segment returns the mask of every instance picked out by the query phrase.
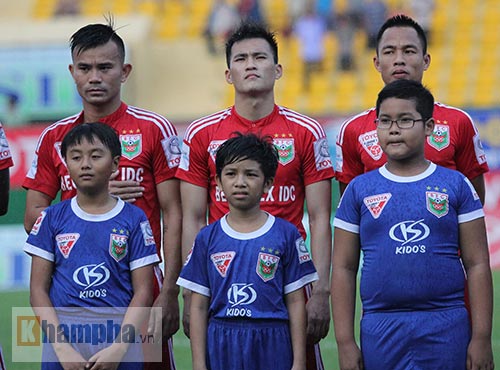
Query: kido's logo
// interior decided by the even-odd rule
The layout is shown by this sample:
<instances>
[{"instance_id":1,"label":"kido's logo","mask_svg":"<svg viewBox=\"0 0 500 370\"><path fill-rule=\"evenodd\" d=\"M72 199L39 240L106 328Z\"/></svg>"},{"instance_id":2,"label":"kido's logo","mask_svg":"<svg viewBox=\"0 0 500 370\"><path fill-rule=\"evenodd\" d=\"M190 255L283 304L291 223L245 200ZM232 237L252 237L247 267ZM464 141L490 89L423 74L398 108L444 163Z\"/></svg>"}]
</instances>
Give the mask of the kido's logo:
<instances>
[{"instance_id":1,"label":"kido's logo","mask_svg":"<svg viewBox=\"0 0 500 370\"><path fill-rule=\"evenodd\" d=\"M394 225L390 230L389 235L391 239L401 243L402 246L396 247L395 254L403 254L426 253L426 245L417 243L427 238L430 234L430 228L421 220L416 221L404 221Z\"/></svg>"},{"instance_id":2,"label":"kido's logo","mask_svg":"<svg viewBox=\"0 0 500 370\"><path fill-rule=\"evenodd\" d=\"M255 301L257 297L257 294L255 290L252 286L253 284L236 283L232 284L227 293L228 302L231 304L231 308L228 308L225 315L233 317L238 316L242 316L251 317L252 313L250 309L245 308L241 307L241 309L235 306L240 306L249 305Z\"/></svg>"},{"instance_id":3,"label":"kido's logo","mask_svg":"<svg viewBox=\"0 0 500 370\"><path fill-rule=\"evenodd\" d=\"M104 266L104 262L97 264L91 264L82 266L73 272L73 281L84 288L84 290L80 291L79 297L82 299L106 297L107 294L106 289L101 288L97 288L108 281L110 277L110 272L108 268Z\"/></svg>"}]
</instances>

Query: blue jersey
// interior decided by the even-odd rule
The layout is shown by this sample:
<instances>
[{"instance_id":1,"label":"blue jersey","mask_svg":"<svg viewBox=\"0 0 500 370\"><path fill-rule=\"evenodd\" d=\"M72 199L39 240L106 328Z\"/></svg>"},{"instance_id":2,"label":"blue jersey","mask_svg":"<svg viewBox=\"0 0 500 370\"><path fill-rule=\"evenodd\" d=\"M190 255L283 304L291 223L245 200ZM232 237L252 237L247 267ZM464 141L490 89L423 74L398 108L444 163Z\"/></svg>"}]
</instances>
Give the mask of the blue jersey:
<instances>
[{"instance_id":1,"label":"blue jersey","mask_svg":"<svg viewBox=\"0 0 500 370\"><path fill-rule=\"evenodd\" d=\"M384 167L357 177L349 184L342 198L334 220L334 226L355 233L359 233L363 260L360 291L364 312L376 311L409 310L458 307L464 305L465 274L459 255L459 224L473 220L484 216L481 203L471 183L459 172L441 167L431 163L427 170L419 175L411 177L394 176Z\"/></svg>"},{"instance_id":2,"label":"blue jersey","mask_svg":"<svg viewBox=\"0 0 500 370\"><path fill-rule=\"evenodd\" d=\"M77 205L76 197L59 203L44 210L33 227L24 248L25 252L45 259L54 263L50 295L51 302L56 307L128 307L133 294L130 272L135 269L158 262L155 243L149 223L143 211L137 207L119 200L114 208L105 214L98 215L86 213Z\"/></svg>"},{"instance_id":3,"label":"blue jersey","mask_svg":"<svg viewBox=\"0 0 500 370\"><path fill-rule=\"evenodd\" d=\"M260 229L250 233L240 233L232 229L226 221L226 216L202 229L196 238L195 243L177 282L181 286L203 295L210 297L209 317L224 319L234 318L288 320L288 314L284 299L285 294L292 292L318 279L315 269L306 245L297 228L287 221L269 214L266 222Z\"/></svg>"}]
</instances>

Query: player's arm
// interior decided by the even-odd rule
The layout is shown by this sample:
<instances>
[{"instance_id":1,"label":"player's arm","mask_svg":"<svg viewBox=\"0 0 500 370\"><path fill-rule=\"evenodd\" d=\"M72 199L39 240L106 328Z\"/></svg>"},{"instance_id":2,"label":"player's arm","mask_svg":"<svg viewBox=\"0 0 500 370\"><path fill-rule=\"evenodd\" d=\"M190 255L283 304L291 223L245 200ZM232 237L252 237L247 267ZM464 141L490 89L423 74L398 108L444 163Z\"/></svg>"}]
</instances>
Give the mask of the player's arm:
<instances>
[{"instance_id":1,"label":"player's arm","mask_svg":"<svg viewBox=\"0 0 500 370\"><path fill-rule=\"evenodd\" d=\"M178 301L179 289L176 283L178 277L181 269L181 251L182 211L179 184L179 179L171 179L161 183L156 186L157 194L162 212L163 230L164 279L163 285L159 295L152 306L157 307L162 307L163 316L161 322L162 324L163 336L169 338L177 332L179 328L179 305ZM159 318L155 317L157 328L160 323ZM156 241L158 244L162 241Z\"/></svg>"},{"instance_id":2,"label":"player's arm","mask_svg":"<svg viewBox=\"0 0 500 370\"><path fill-rule=\"evenodd\" d=\"M53 198L46 194L36 190L28 189L26 196L26 201L24 222L24 226L27 233L29 233L35 223L41 212L51 204Z\"/></svg>"},{"instance_id":3,"label":"player's arm","mask_svg":"<svg viewBox=\"0 0 500 370\"><path fill-rule=\"evenodd\" d=\"M133 290L133 295L123 319L122 324L122 329L134 327L136 333L141 332L141 328L148 316L148 312L145 308L151 306L153 299L153 290L151 282L153 279L153 269L152 265L147 265L135 269L131 271L131 278ZM130 344L128 341L122 341L124 333L118 333L114 343L107 347L96 353L88 360L88 364L95 368L116 368L119 364L126 353Z\"/></svg>"},{"instance_id":4,"label":"player's arm","mask_svg":"<svg viewBox=\"0 0 500 370\"><path fill-rule=\"evenodd\" d=\"M9 172L9 168L5 168L5 169L0 170L0 216L1 216L6 214L8 210L9 198L10 187Z\"/></svg>"},{"instance_id":5,"label":"player's arm","mask_svg":"<svg viewBox=\"0 0 500 370\"><path fill-rule=\"evenodd\" d=\"M470 310L472 325L472 334L467 353L467 369L493 369L493 359L491 341L492 326L493 296L492 279L489 260L489 255L484 217L475 220L459 224L459 230L461 251L461 255L466 272L470 304Z\"/></svg>"},{"instance_id":6,"label":"player's arm","mask_svg":"<svg viewBox=\"0 0 500 370\"><path fill-rule=\"evenodd\" d=\"M482 204L484 205L485 199L485 191L486 193L485 186L484 176L485 175L481 174L476 177L475 178L470 180L470 181L474 187L479 197Z\"/></svg>"},{"instance_id":7,"label":"player's arm","mask_svg":"<svg viewBox=\"0 0 500 370\"><path fill-rule=\"evenodd\" d=\"M30 303L36 316L45 323L45 327L51 327L55 328L56 337L52 338L48 337L48 341L53 340L52 346L62 366L66 369L81 369L86 364L86 360L77 352L73 348L70 344L60 340L63 336L59 330L59 321L50 298L49 293L54 265L53 262L34 255L32 257L30 283Z\"/></svg>"},{"instance_id":8,"label":"player's arm","mask_svg":"<svg viewBox=\"0 0 500 370\"><path fill-rule=\"evenodd\" d=\"M305 192L307 209L309 217L310 235L310 243L313 261L320 279L313 284L312 296L307 303L307 329L308 339L315 343L326 336L329 330L330 316L330 307L329 303L330 287L330 277L332 238L330 219L331 215L331 182L329 179L306 185Z\"/></svg>"},{"instance_id":9,"label":"player's arm","mask_svg":"<svg viewBox=\"0 0 500 370\"><path fill-rule=\"evenodd\" d=\"M338 347L340 369L363 369L361 352L355 340L354 329L356 286L356 278L359 265L360 252L359 235L339 228L334 228L334 248L332 260L331 299L335 335Z\"/></svg>"},{"instance_id":10,"label":"player's arm","mask_svg":"<svg viewBox=\"0 0 500 370\"><path fill-rule=\"evenodd\" d=\"M182 260L185 261L190 250L198 233L207 223L206 219L207 207L207 199L208 193L207 189L181 180L180 189L181 189L182 209ZM183 291L184 304L183 317L183 326L185 334L189 337L189 330L190 326L189 321L190 307L190 291L184 288Z\"/></svg>"},{"instance_id":11,"label":"player's arm","mask_svg":"<svg viewBox=\"0 0 500 370\"><path fill-rule=\"evenodd\" d=\"M292 346L293 354L293 363L292 370L299 369L305 369L306 365L306 321L305 298L302 288L289 293L285 297L285 301L289 317L289 322Z\"/></svg>"},{"instance_id":12,"label":"player's arm","mask_svg":"<svg viewBox=\"0 0 500 370\"><path fill-rule=\"evenodd\" d=\"M193 370L206 370L207 368L206 360L207 340L206 341L208 322L208 310L210 302L210 298L199 293L191 292L190 317L191 317L190 324L190 335Z\"/></svg>"},{"instance_id":13,"label":"player's arm","mask_svg":"<svg viewBox=\"0 0 500 370\"><path fill-rule=\"evenodd\" d=\"M127 202L131 203L135 202L138 198L142 197L145 188L141 186L140 182L131 180L117 180L119 173L119 169L111 175L108 187L110 194L118 197Z\"/></svg>"}]
</instances>

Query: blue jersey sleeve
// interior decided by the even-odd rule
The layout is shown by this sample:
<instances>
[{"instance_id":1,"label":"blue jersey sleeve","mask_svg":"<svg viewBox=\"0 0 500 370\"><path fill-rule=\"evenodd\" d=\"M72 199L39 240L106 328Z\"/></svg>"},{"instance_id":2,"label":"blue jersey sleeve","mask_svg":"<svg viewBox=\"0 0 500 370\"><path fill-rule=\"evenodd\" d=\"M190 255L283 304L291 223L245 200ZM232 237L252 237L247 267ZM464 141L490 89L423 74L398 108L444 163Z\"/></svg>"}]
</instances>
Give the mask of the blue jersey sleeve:
<instances>
[{"instance_id":1,"label":"blue jersey sleeve","mask_svg":"<svg viewBox=\"0 0 500 370\"><path fill-rule=\"evenodd\" d=\"M211 292L208 274L207 264L208 258L207 254L208 246L203 236L205 229L202 229L196 238L192 248L181 271L180 276L177 281L178 285L200 294L211 297Z\"/></svg>"},{"instance_id":2,"label":"blue jersey sleeve","mask_svg":"<svg viewBox=\"0 0 500 370\"><path fill-rule=\"evenodd\" d=\"M361 215L360 205L356 198L355 193L355 189L359 180L355 179L347 186L340 200L333 224L334 226L347 231L358 234L360 229Z\"/></svg>"},{"instance_id":3,"label":"blue jersey sleeve","mask_svg":"<svg viewBox=\"0 0 500 370\"><path fill-rule=\"evenodd\" d=\"M459 201L457 207L458 223L468 222L481 217L484 217L484 212L478 195L474 187L470 181L466 177L461 175L463 180L460 184L458 197Z\"/></svg>"},{"instance_id":4,"label":"blue jersey sleeve","mask_svg":"<svg viewBox=\"0 0 500 370\"><path fill-rule=\"evenodd\" d=\"M52 262L55 262L55 236L51 227L51 207L50 207L41 212L32 229L23 248L26 253L37 256Z\"/></svg>"}]
</instances>

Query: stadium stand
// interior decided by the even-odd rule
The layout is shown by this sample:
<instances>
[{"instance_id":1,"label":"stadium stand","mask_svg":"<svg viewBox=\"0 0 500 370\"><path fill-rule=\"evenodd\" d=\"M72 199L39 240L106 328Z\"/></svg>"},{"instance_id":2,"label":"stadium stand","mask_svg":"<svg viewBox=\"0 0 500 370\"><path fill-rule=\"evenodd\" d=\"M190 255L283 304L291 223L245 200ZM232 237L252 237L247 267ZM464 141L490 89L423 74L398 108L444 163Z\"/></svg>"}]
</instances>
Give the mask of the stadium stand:
<instances>
[{"instance_id":1,"label":"stadium stand","mask_svg":"<svg viewBox=\"0 0 500 370\"><path fill-rule=\"evenodd\" d=\"M500 105L500 91L494 87L500 86L500 33L497 28L500 17L500 2L496 0L438 0L436 4L432 22L432 42L429 47L432 58L431 67L425 75L424 81L441 101L464 108L475 107L481 108ZM372 64L373 51L365 48L365 36L360 30L355 37L355 52L356 70L343 72L336 69L335 63L338 46L334 35L330 32L326 41L326 56L324 68L313 77L310 92L304 92L300 85L302 71L297 42L293 36L285 37L282 32L287 25L287 2L283 0L261 0L265 16L272 28L278 30L281 61L285 68L284 78L277 84L278 102L316 116L336 114L349 114L373 105L376 94L383 84ZM183 58L187 59L198 58L198 68L207 68L207 74L213 73L214 64L207 61L211 58L202 51L196 51L196 47L203 47L201 40L203 27L212 1L204 0L112 0L105 1L81 0L81 11L83 16L96 16L110 12L117 15L140 14L150 16L154 25L154 37L160 42L173 45L183 44L182 52L194 53ZM38 19L50 19L53 15L58 0L33 0L33 18ZM214 87L218 101L215 105L223 107L232 103L232 93L229 87L220 94L220 87ZM407 2L400 0L386 0L391 12L410 12L405 7ZM336 11L346 8L349 0L336 0ZM213 79L213 84L221 84L221 71L218 79ZM218 59L221 70L224 60ZM164 57L162 62L169 63ZM194 47L187 47L190 42Z\"/></svg>"}]
</instances>

